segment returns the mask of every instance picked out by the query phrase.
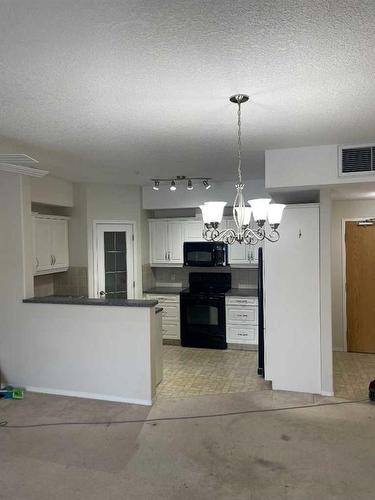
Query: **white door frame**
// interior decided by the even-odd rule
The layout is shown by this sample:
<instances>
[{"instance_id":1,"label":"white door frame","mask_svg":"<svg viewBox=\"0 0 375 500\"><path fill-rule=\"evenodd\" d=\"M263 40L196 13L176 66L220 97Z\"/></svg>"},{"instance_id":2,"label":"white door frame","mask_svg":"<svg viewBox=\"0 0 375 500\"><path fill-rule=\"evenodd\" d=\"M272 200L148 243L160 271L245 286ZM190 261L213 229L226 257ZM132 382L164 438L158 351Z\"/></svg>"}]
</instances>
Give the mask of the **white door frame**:
<instances>
[{"instance_id":1,"label":"white door frame","mask_svg":"<svg viewBox=\"0 0 375 500\"><path fill-rule=\"evenodd\" d=\"M132 282L130 288L129 285L130 280L128 279L128 298L134 298L135 294L135 281L136 259L137 259L136 254L135 221L113 220L94 220L93 223L93 286L92 295L99 298L99 278L100 272L98 267L99 263L98 231L99 226L124 226L124 225L132 227L132 269Z\"/></svg>"},{"instance_id":2,"label":"white door frame","mask_svg":"<svg viewBox=\"0 0 375 500\"><path fill-rule=\"evenodd\" d=\"M357 222L372 218L374 217L374 215L370 215L366 217L342 218L342 308L343 314L342 318L343 332L342 332L344 343L344 351L347 352L347 313L346 302L347 298L346 293L346 243L345 239L346 235L346 222Z\"/></svg>"}]
</instances>

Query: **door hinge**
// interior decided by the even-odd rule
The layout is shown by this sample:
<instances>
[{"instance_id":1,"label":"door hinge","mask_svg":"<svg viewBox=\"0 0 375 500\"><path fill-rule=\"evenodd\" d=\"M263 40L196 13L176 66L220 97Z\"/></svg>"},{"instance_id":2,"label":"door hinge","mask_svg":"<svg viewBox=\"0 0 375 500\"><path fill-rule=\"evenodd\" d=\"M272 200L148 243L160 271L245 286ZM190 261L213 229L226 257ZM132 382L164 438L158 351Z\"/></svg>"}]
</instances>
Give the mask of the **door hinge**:
<instances>
[{"instance_id":1,"label":"door hinge","mask_svg":"<svg viewBox=\"0 0 375 500\"><path fill-rule=\"evenodd\" d=\"M133 288L135 288L135 281L133 281Z\"/></svg>"},{"instance_id":2,"label":"door hinge","mask_svg":"<svg viewBox=\"0 0 375 500\"><path fill-rule=\"evenodd\" d=\"M134 234L132 234L132 240L134 243Z\"/></svg>"}]
</instances>

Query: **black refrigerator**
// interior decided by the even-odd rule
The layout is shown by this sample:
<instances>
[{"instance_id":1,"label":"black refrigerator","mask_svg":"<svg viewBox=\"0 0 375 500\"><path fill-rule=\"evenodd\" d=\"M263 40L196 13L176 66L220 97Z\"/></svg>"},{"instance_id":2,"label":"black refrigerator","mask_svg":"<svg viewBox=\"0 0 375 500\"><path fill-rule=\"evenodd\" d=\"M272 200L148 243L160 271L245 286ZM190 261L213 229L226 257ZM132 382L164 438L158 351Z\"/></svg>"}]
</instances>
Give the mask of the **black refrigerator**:
<instances>
[{"instance_id":1,"label":"black refrigerator","mask_svg":"<svg viewBox=\"0 0 375 500\"><path fill-rule=\"evenodd\" d=\"M263 248L259 248L258 251L258 375L264 378L264 313L264 272Z\"/></svg>"}]
</instances>

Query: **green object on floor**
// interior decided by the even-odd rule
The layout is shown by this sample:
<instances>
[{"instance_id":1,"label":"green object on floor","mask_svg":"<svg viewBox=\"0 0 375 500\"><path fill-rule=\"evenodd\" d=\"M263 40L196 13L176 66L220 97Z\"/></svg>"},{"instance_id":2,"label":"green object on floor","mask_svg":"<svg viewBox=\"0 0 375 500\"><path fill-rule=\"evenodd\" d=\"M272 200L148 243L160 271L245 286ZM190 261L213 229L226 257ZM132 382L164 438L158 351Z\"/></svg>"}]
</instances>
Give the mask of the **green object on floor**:
<instances>
[{"instance_id":1,"label":"green object on floor","mask_svg":"<svg viewBox=\"0 0 375 500\"><path fill-rule=\"evenodd\" d=\"M12 392L12 399L20 400L24 398L24 389L20 388L14 388Z\"/></svg>"},{"instance_id":2,"label":"green object on floor","mask_svg":"<svg viewBox=\"0 0 375 500\"><path fill-rule=\"evenodd\" d=\"M24 398L24 389L18 387L16 388L12 386L7 386L2 389L0 389L0 396L4 397L6 399L13 399L20 400Z\"/></svg>"}]
</instances>

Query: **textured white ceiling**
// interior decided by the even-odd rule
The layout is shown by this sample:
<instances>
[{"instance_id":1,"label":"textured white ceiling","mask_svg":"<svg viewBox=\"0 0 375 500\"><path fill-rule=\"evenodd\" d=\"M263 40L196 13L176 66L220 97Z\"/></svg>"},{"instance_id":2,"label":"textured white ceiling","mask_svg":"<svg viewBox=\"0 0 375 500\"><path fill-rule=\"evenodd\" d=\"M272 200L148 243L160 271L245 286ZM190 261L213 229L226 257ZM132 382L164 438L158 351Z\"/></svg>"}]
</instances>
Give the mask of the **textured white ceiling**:
<instances>
[{"instance_id":1,"label":"textured white ceiling","mask_svg":"<svg viewBox=\"0 0 375 500\"><path fill-rule=\"evenodd\" d=\"M235 132L235 106L228 102L228 96L239 91L249 93L252 101L243 108L244 178L257 178L263 175L264 149L305 145L364 142L375 139L375 1L317 0L247 0L243 1L161 0L63 0L2 0L0 4L0 152L23 152L39 158L40 165L59 175L76 180L143 183L153 176L186 175L209 175L218 180L232 179L234 174Z\"/></svg>"}]
</instances>

